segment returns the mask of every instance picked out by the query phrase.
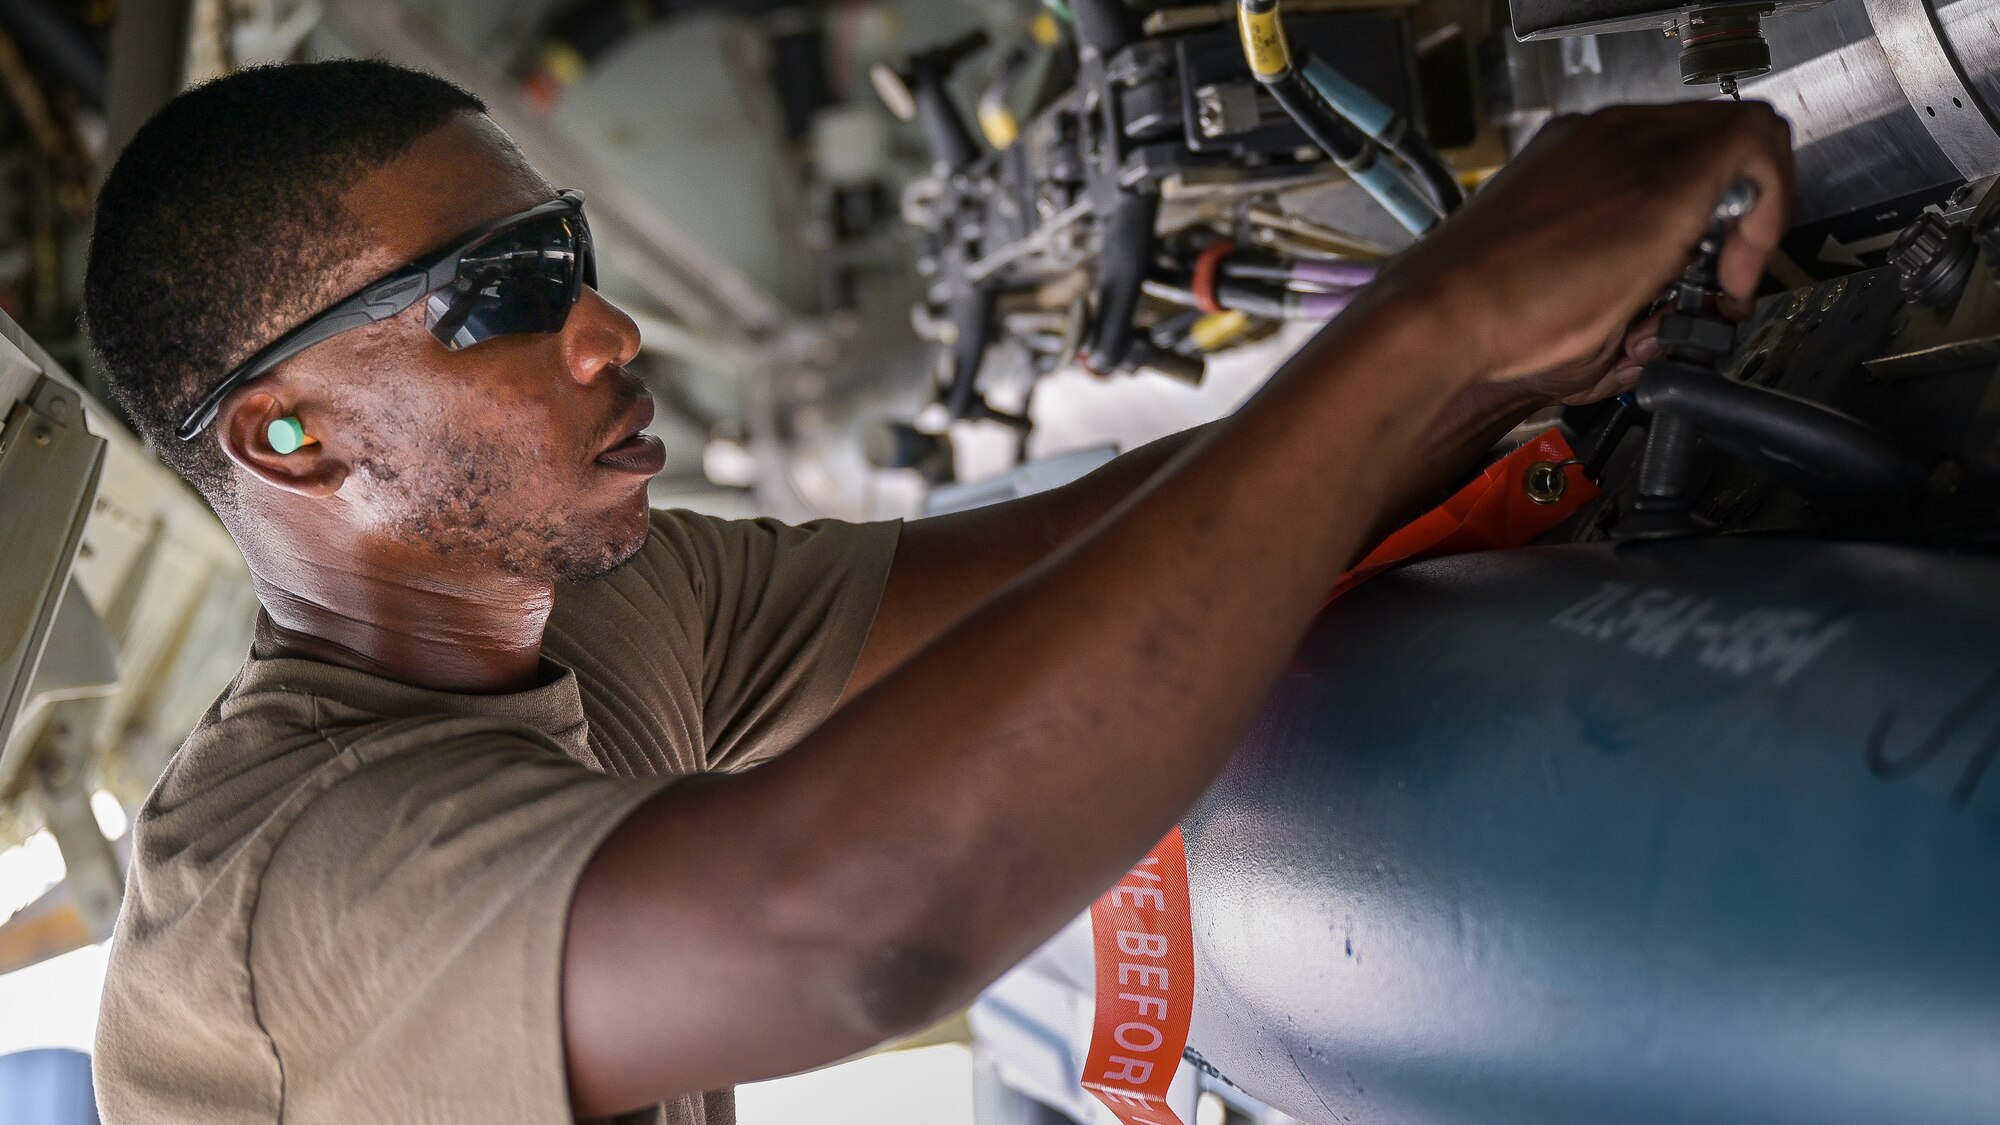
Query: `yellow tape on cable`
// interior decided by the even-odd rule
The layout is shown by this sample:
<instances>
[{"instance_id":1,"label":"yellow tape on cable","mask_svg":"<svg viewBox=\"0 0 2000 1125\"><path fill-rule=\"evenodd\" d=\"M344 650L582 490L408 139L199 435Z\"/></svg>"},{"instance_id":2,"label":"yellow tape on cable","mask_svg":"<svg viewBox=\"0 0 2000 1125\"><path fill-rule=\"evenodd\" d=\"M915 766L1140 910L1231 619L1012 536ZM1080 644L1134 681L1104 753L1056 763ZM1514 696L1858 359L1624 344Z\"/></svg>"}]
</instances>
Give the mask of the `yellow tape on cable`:
<instances>
[{"instance_id":1,"label":"yellow tape on cable","mask_svg":"<svg viewBox=\"0 0 2000 1125\"><path fill-rule=\"evenodd\" d=\"M1019 135L1018 121L1009 108L1003 105L994 105L982 102L978 110L977 118L983 134L994 149L1004 149L1012 145Z\"/></svg>"},{"instance_id":2,"label":"yellow tape on cable","mask_svg":"<svg viewBox=\"0 0 2000 1125\"><path fill-rule=\"evenodd\" d=\"M1189 329L1188 340L1199 350L1205 353L1214 351L1229 344L1244 334L1250 326L1250 317L1241 309L1226 309L1221 312L1204 316Z\"/></svg>"},{"instance_id":3,"label":"yellow tape on cable","mask_svg":"<svg viewBox=\"0 0 2000 1125\"><path fill-rule=\"evenodd\" d=\"M1239 6L1240 34L1248 63L1254 75L1262 79L1282 76L1291 70L1291 59L1277 7L1261 12L1253 11L1247 6Z\"/></svg>"}]
</instances>

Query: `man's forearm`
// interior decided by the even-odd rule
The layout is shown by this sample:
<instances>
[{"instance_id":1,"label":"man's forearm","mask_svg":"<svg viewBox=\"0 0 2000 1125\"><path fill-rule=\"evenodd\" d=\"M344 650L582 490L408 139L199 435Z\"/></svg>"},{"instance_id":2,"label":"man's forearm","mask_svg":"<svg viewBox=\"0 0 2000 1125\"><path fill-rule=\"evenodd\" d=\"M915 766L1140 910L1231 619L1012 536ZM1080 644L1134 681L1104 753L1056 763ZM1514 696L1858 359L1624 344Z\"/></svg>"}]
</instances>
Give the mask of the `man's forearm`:
<instances>
[{"instance_id":1,"label":"man's forearm","mask_svg":"<svg viewBox=\"0 0 2000 1125\"><path fill-rule=\"evenodd\" d=\"M958 1001L1078 911L1151 845L1214 777L1329 586L1359 552L1443 430L1462 440L1519 405L1502 392L1465 390L1419 309L1356 319L1308 348L1237 414L1200 435L1082 534L867 690L785 757L750 774L672 790L611 837L578 891L571 950L579 963L611 957L592 943L606 930L643 930L660 963L619 962L627 977L571 978L570 1012L613 1001L615 990L634 986L704 1012L703 1035L681 1038L682 1017L641 1018L631 1042L666 1051L685 1090L740 1079L745 1042L777 1071L822 1061ZM596 915L592 903L632 903L625 885L650 887L662 902L715 902L741 887L757 889L734 913L665 910L618 918ZM750 822L760 827L719 857L702 844ZM774 1041L761 1012L776 1005L792 1012L789 1037ZM1382 364L1404 365L1407 380L1381 379ZM789 964L783 980L763 976L775 958ZM700 949L709 955L699 975L686 970ZM615 1055L623 1037L594 1045Z\"/></svg>"},{"instance_id":2,"label":"man's forearm","mask_svg":"<svg viewBox=\"0 0 2000 1125\"><path fill-rule=\"evenodd\" d=\"M674 1095L815 1065L860 1049L961 1001L1072 917L1161 836L1213 780L1334 581L1379 528L1447 471L1434 451L1453 441L1471 444L1529 402L1579 393L1601 379L1634 315L1685 263L1717 200L1738 176L1753 179L1769 201L1787 195L1789 133L1768 107L1632 107L1549 127L1473 204L1412 250L1236 414L1195 439L1085 530L890 672L777 762L746 774L682 783L654 797L606 840L579 882L570 912L562 996L573 1099L586 1116L622 1111ZM1741 221L1720 270L1731 297L1746 299L1786 224L1785 205L1762 203Z\"/></svg>"},{"instance_id":3,"label":"man's forearm","mask_svg":"<svg viewBox=\"0 0 2000 1125\"><path fill-rule=\"evenodd\" d=\"M845 691L845 699L858 695L993 594L1081 532L1141 484L1209 427L1203 426L1167 436L1122 455L1075 482L1040 493L968 511L907 522L874 623Z\"/></svg>"},{"instance_id":4,"label":"man's forearm","mask_svg":"<svg viewBox=\"0 0 2000 1125\"><path fill-rule=\"evenodd\" d=\"M1005 585L1090 528L1219 423L1209 423L1148 442L1068 485L986 508L913 522L906 528L876 622L846 692L851 699ZM1371 545L1429 507L1439 491L1470 466L1532 408L1526 403L1453 401L1432 440L1409 463L1397 465L1392 500L1367 540ZM1330 481L1321 486L1338 489L1342 482Z\"/></svg>"},{"instance_id":5,"label":"man's forearm","mask_svg":"<svg viewBox=\"0 0 2000 1125\"><path fill-rule=\"evenodd\" d=\"M1475 464L1534 409L1534 403L1514 397L1475 401L1470 394L1449 402L1434 434L1410 461L1396 465L1390 503L1370 537L1370 546L1442 500L1440 493ZM1035 505L1049 552L1081 534L1218 423L1208 423L1161 438L1133 450L1068 485L1016 502ZM1339 482L1326 482L1328 487L1338 487Z\"/></svg>"}]
</instances>

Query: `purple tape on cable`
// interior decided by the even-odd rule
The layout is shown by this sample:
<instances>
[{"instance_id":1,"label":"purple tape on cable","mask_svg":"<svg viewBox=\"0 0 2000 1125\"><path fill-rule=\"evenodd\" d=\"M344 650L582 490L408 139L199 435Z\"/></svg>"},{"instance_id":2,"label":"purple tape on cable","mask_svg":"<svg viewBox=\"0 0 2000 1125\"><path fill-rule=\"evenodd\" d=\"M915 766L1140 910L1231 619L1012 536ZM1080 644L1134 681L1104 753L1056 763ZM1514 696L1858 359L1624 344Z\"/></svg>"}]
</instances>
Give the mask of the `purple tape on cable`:
<instances>
[{"instance_id":1,"label":"purple tape on cable","mask_svg":"<svg viewBox=\"0 0 2000 1125\"><path fill-rule=\"evenodd\" d=\"M1318 260L1296 261L1290 266L1294 279L1337 288L1353 289L1365 285L1373 280L1379 268L1376 264L1359 262Z\"/></svg>"},{"instance_id":2,"label":"purple tape on cable","mask_svg":"<svg viewBox=\"0 0 2000 1125\"><path fill-rule=\"evenodd\" d=\"M1297 315L1300 320L1330 320L1346 307L1354 295L1352 291L1322 294L1299 294L1297 300Z\"/></svg>"}]
</instances>

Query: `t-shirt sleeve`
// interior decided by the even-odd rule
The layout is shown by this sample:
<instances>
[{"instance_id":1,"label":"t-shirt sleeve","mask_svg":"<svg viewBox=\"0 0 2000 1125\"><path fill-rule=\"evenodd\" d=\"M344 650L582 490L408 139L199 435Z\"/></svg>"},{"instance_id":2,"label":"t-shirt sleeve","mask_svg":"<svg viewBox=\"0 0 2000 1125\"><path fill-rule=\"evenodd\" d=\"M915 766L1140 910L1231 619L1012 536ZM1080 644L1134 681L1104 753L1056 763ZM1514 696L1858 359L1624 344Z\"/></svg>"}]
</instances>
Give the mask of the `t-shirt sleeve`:
<instances>
[{"instance_id":1,"label":"t-shirt sleeve","mask_svg":"<svg viewBox=\"0 0 2000 1125\"><path fill-rule=\"evenodd\" d=\"M768 519L728 520L674 511L655 514L655 534L682 561L699 619L701 717L707 769L741 769L778 754L818 726L833 710L854 668L878 609L900 535L899 522L857 524L828 520L795 526Z\"/></svg>"},{"instance_id":2,"label":"t-shirt sleeve","mask_svg":"<svg viewBox=\"0 0 2000 1125\"><path fill-rule=\"evenodd\" d=\"M666 786L667 779L618 779L589 771L551 746L525 735L445 721L432 737L395 739L405 749L370 760L366 742L342 755L352 771L314 798L277 845L256 893L249 949L254 1008L275 1049L283 1080L284 1120L300 1123L370 1121L569 1121L561 1010L562 959L570 900L577 880L600 843L633 809Z\"/></svg>"}]
</instances>

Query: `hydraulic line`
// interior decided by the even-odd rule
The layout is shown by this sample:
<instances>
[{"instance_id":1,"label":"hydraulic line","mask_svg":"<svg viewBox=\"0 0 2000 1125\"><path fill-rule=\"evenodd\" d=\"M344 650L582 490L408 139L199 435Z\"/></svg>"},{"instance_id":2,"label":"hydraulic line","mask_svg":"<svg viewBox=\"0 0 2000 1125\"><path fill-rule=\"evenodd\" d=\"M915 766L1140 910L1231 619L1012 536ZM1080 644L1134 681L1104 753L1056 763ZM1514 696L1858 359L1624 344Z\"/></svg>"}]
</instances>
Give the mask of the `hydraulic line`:
<instances>
[{"instance_id":1,"label":"hydraulic line","mask_svg":"<svg viewBox=\"0 0 2000 1125\"><path fill-rule=\"evenodd\" d=\"M1434 146L1410 127L1406 119L1322 59L1302 51L1297 67L1306 81L1333 110L1404 161L1417 174L1442 212L1449 214L1465 203L1464 189Z\"/></svg>"},{"instance_id":2,"label":"hydraulic line","mask_svg":"<svg viewBox=\"0 0 2000 1125\"><path fill-rule=\"evenodd\" d=\"M1018 43L1006 52L994 76L983 91L977 105L977 121L987 141L996 151L1011 146L1020 134L1018 121L1007 101L1012 86L1029 61L1029 51Z\"/></svg>"},{"instance_id":3,"label":"hydraulic line","mask_svg":"<svg viewBox=\"0 0 2000 1125\"><path fill-rule=\"evenodd\" d=\"M1312 140L1408 230L1417 235L1428 231L1442 216L1441 206L1407 182L1394 162L1383 159L1381 146L1325 103L1295 65L1279 19L1277 0L1240 0L1239 29L1247 59L1254 76Z\"/></svg>"},{"instance_id":4,"label":"hydraulic line","mask_svg":"<svg viewBox=\"0 0 2000 1125\"><path fill-rule=\"evenodd\" d=\"M1215 282L1215 306L1219 312L1239 310L1258 319L1278 321L1292 320L1329 321L1353 300L1354 291L1304 293L1253 282L1224 277ZM1188 308L1203 309L1189 277L1166 275L1148 278L1143 285L1143 292L1157 299Z\"/></svg>"},{"instance_id":5,"label":"hydraulic line","mask_svg":"<svg viewBox=\"0 0 2000 1125\"><path fill-rule=\"evenodd\" d=\"M1218 266L1223 274L1244 279L1274 282L1305 291L1324 291L1353 289L1371 283L1378 271L1378 265L1366 262L1327 260L1276 260L1239 252L1225 256Z\"/></svg>"},{"instance_id":6,"label":"hydraulic line","mask_svg":"<svg viewBox=\"0 0 2000 1125\"><path fill-rule=\"evenodd\" d=\"M1382 150L1354 127L1330 113L1323 112L1311 90L1294 75L1266 85L1273 96L1315 144L1323 150L1360 186L1412 234L1423 234L1436 224L1440 215L1435 203L1410 185L1391 162L1383 158Z\"/></svg>"}]
</instances>

